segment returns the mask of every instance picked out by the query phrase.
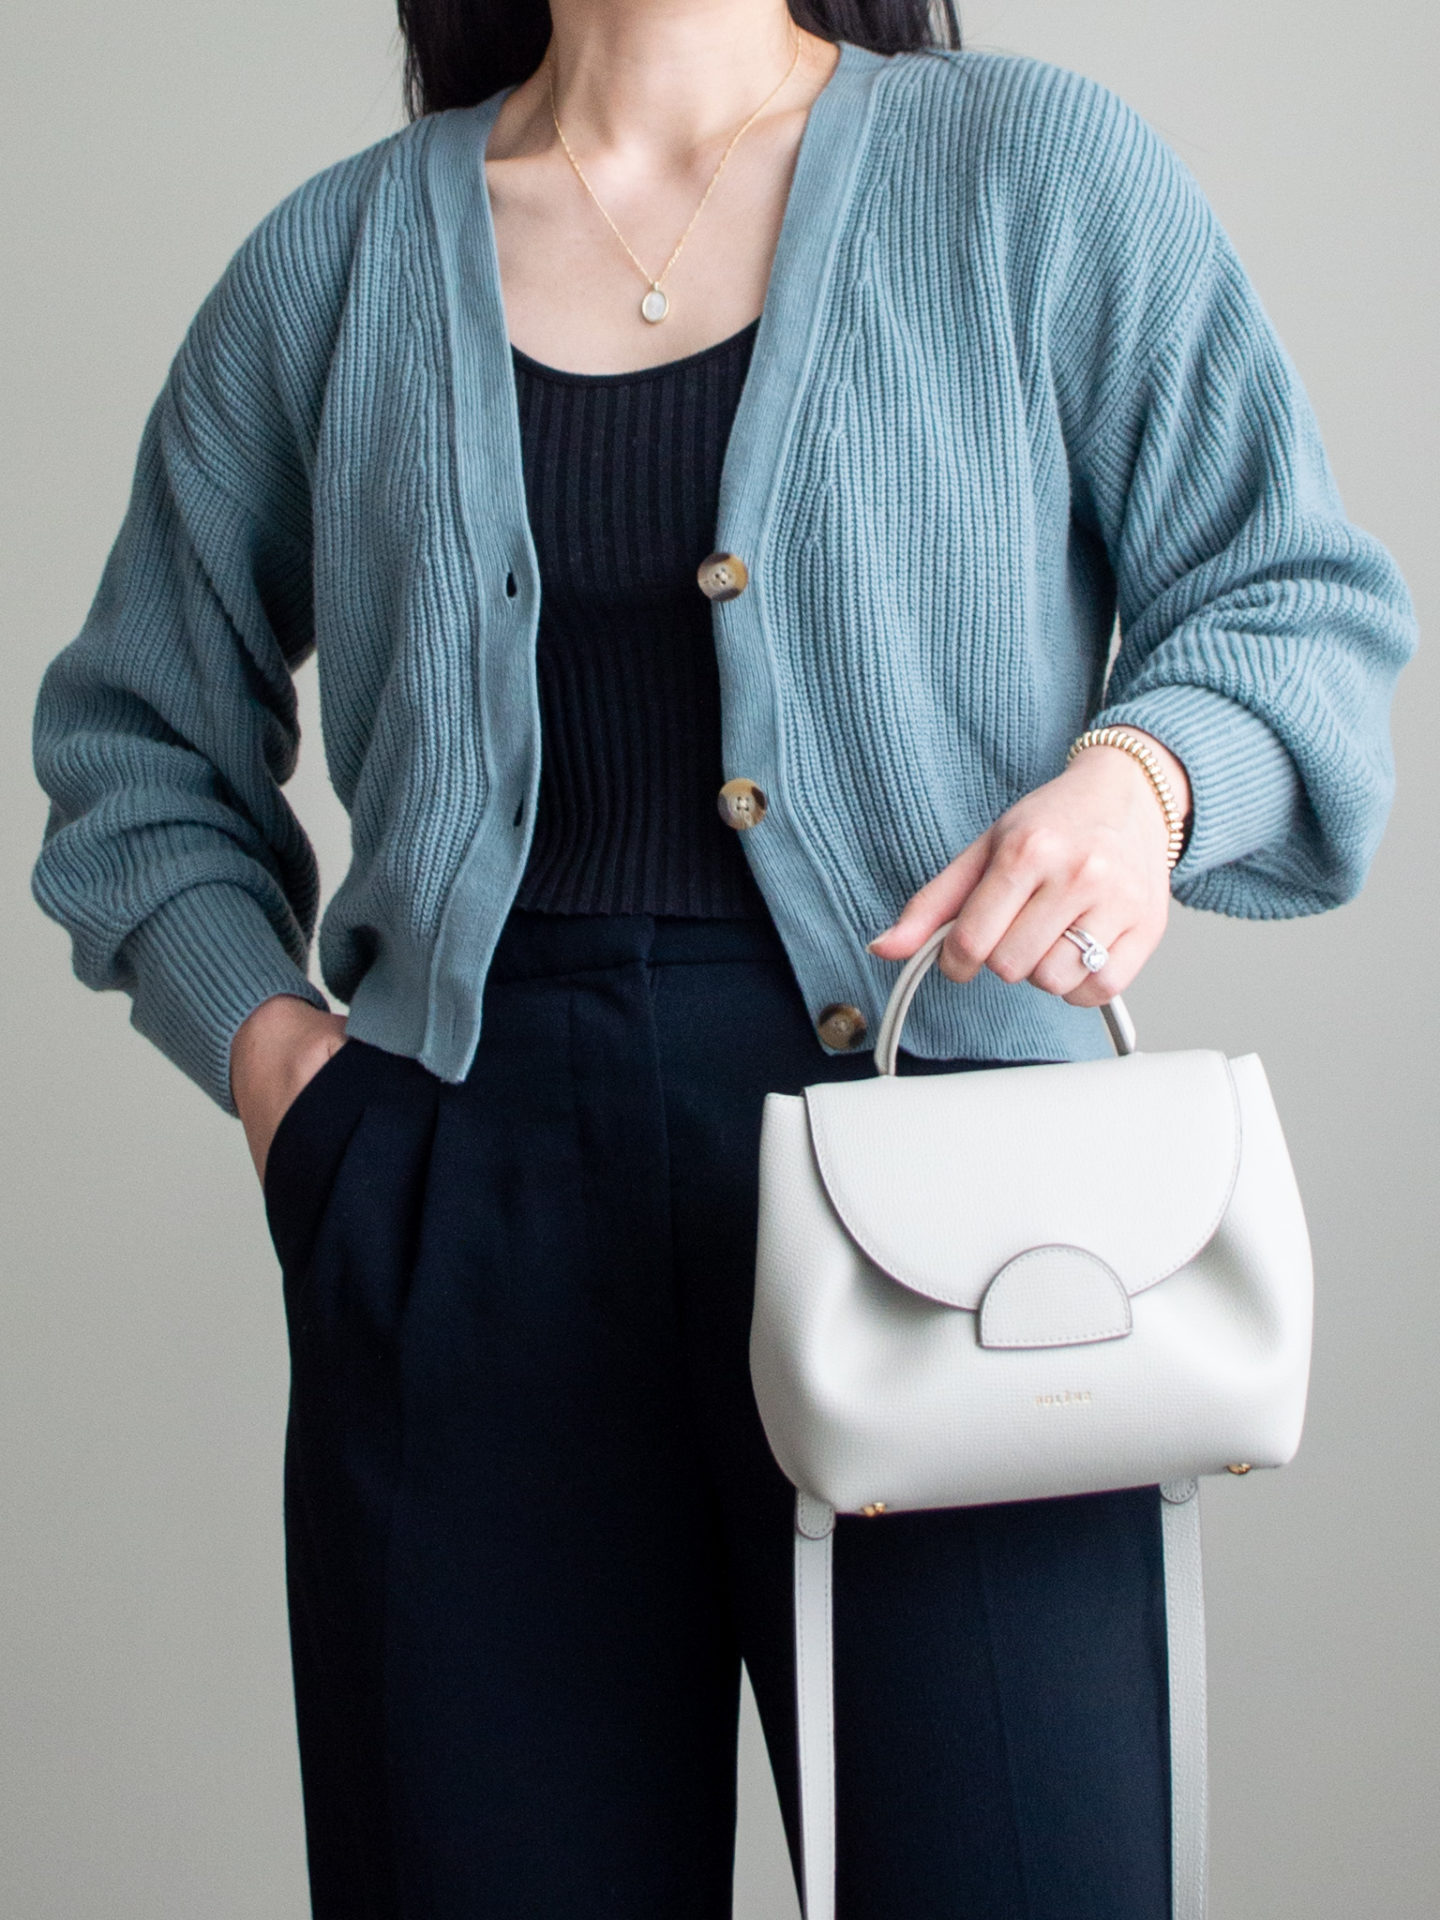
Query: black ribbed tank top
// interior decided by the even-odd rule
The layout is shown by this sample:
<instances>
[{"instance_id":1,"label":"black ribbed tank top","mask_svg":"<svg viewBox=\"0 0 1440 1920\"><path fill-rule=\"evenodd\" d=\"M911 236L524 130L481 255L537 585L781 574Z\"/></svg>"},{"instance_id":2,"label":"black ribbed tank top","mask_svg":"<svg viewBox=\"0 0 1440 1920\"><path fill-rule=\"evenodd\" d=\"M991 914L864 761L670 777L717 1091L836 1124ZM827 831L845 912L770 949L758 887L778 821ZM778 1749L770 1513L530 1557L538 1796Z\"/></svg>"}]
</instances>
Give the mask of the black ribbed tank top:
<instances>
[{"instance_id":1,"label":"black ribbed tank top","mask_svg":"<svg viewBox=\"0 0 1440 1920\"><path fill-rule=\"evenodd\" d=\"M759 320L726 340L679 360L635 372L593 376L550 368L513 348L528 513L540 571L541 601L536 647L541 730L541 768L535 829L515 904L532 910L744 917L769 913L734 830L721 819L715 798L723 781L719 679L709 602L697 583L697 566L714 547L722 460Z\"/></svg>"}]
</instances>

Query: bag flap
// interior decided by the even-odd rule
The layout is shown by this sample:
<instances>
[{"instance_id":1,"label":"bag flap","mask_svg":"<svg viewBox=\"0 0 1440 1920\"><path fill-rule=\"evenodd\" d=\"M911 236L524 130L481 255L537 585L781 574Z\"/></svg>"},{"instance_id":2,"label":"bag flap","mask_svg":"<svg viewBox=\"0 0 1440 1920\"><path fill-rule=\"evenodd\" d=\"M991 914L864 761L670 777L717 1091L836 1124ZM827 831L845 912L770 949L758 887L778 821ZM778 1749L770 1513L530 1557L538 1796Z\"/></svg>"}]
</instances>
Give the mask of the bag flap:
<instances>
[{"instance_id":1,"label":"bag flap","mask_svg":"<svg viewBox=\"0 0 1440 1920\"><path fill-rule=\"evenodd\" d=\"M1187 1264L1213 1236L1228 1206L1238 1167L1241 1138L1238 1102L1227 1058L1217 1051L1137 1054L1100 1061L874 1078L809 1086L804 1091L816 1162L829 1199L844 1226L870 1260L902 1285L935 1301L974 1311L997 1271L1031 1248L1077 1247L1108 1266L1131 1296Z\"/></svg>"}]
</instances>

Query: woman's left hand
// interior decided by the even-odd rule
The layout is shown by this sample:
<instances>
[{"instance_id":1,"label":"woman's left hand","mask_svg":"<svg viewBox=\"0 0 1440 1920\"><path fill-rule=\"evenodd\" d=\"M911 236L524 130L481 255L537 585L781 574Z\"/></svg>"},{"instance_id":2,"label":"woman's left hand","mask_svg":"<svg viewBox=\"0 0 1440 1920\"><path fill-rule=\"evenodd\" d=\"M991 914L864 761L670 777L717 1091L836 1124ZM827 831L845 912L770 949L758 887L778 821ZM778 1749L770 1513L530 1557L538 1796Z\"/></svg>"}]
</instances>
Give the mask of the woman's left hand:
<instances>
[{"instance_id":1,"label":"woman's left hand","mask_svg":"<svg viewBox=\"0 0 1440 1920\"><path fill-rule=\"evenodd\" d=\"M969 981L986 965L1008 984L1026 981L1079 1007L1098 1007L1129 986L1160 942L1166 926L1170 896L1165 819L1149 779L1132 755L1108 746L1081 751L1062 774L1023 798L910 898L895 924L868 944L881 959L906 959L945 921L956 920L936 959L941 971L957 982ZM1182 764L1152 737L1127 729L1155 749L1184 815L1189 815L1190 789ZM1109 959L1097 974L1086 970L1079 947L1062 936L1077 925L1108 950Z\"/></svg>"}]
</instances>

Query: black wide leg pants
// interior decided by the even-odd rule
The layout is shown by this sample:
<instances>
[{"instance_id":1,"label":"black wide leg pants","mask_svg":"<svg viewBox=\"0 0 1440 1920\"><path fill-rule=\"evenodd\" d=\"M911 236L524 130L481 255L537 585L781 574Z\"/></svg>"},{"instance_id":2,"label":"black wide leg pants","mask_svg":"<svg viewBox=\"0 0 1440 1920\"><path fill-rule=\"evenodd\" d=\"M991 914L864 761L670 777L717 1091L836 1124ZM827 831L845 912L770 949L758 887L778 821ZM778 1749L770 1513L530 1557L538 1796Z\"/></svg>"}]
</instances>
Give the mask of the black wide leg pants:
<instances>
[{"instance_id":1,"label":"black wide leg pants","mask_svg":"<svg viewBox=\"0 0 1440 1920\"><path fill-rule=\"evenodd\" d=\"M793 1849L796 1797L791 1605L792 1492L768 1452L749 1387L747 1357L761 1104L765 1091L873 1073L872 1055L828 1056L818 1044L779 937L769 923L512 913L486 976L482 1039L467 1081L450 1087L413 1061L351 1039L306 1086L281 1121L266 1172L266 1207L284 1278L293 1381L286 1450L285 1517L293 1658L314 1914L333 1920L730 1920L739 1662L754 1681ZM1170 1911L1165 1636L1158 1494L1148 1491L839 1524L835 1551L839 1908L844 1920L1164 1920ZM905 1058L902 1072L959 1067Z\"/></svg>"}]
</instances>

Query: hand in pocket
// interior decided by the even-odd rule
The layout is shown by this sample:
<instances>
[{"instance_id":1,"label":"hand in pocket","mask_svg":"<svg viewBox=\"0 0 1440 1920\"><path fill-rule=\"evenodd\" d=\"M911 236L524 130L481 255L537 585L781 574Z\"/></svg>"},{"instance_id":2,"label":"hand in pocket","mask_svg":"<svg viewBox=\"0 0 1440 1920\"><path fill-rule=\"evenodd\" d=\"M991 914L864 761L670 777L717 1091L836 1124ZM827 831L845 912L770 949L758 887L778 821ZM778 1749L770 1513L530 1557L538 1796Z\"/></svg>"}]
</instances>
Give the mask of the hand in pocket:
<instances>
[{"instance_id":1,"label":"hand in pocket","mask_svg":"<svg viewBox=\"0 0 1440 1920\"><path fill-rule=\"evenodd\" d=\"M240 1026L231 1044L230 1066L232 1095L244 1127L251 1157L262 1185L270 1146L282 1118L302 1089L346 1042L346 1017L323 1011L296 995L275 995L256 1008Z\"/></svg>"}]
</instances>

